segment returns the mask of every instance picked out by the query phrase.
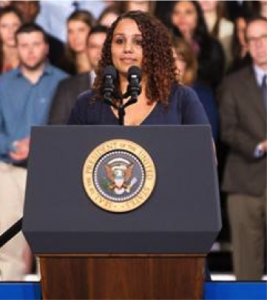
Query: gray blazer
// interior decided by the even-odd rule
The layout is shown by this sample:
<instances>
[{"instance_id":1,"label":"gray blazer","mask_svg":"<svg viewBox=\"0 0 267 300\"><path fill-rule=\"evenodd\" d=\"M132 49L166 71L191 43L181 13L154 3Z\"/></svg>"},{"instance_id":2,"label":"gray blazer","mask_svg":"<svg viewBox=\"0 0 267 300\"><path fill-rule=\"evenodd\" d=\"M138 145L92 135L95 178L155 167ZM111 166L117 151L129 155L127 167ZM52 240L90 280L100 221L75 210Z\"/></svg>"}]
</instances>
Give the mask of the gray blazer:
<instances>
[{"instance_id":1,"label":"gray blazer","mask_svg":"<svg viewBox=\"0 0 267 300\"><path fill-rule=\"evenodd\" d=\"M69 116L79 94L83 93L91 87L91 80L89 72L77 75L73 77L62 80L59 84L52 102L48 123L52 125L60 125L67 124Z\"/></svg>"},{"instance_id":2,"label":"gray blazer","mask_svg":"<svg viewBox=\"0 0 267 300\"><path fill-rule=\"evenodd\" d=\"M266 109L262 97L260 88L257 83L253 68L249 66L227 77L218 91L218 95L220 111L221 125L221 135L222 141L228 145L229 151L224 172L222 187L223 190L229 193L234 193L245 194L255 196L261 196L265 192L266 186L266 156L257 159L254 155L255 147L261 142L266 139Z\"/></svg>"}]
</instances>

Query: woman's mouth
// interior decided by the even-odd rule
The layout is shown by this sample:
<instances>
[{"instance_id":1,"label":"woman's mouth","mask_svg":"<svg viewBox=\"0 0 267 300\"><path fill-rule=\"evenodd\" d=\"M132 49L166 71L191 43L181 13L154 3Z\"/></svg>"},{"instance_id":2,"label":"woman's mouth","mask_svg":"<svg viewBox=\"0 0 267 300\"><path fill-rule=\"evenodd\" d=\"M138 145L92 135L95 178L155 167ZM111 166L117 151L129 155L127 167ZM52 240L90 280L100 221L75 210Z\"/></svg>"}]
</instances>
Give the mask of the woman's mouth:
<instances>
[{"instance_id":1,"label":"woman's mouth","mask_svg":"<svg viewBox=\"0 0 267 300\"><path fill-rule=\"evenodd\" d=\"M122 58L120 59L123 63L130 64L131 64L135 62L135 59L129 58Z\"/></svg>"}]
</instances>

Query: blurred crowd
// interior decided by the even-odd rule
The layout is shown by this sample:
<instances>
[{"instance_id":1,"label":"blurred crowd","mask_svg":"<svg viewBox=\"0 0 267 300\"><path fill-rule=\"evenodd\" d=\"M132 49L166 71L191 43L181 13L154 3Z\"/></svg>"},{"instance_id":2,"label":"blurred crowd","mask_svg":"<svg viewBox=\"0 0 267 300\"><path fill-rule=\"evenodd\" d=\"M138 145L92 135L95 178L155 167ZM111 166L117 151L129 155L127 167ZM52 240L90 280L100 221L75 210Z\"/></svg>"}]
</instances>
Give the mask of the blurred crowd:
<instances>
[{"instance_id":1,"label":"blurred crowd","mask_svg":"<svg viewBox=\"0 0 267 300\"><path fill-rule=\"evenodd\" d=\"M30 140L30 126L50 124L55 125L66 124L72 108L78 95L92 87L106 36L109 28L119 15L131 10L147 11L162 21L168 29L173 41L173 55L176 66L177 82L190 86L197 94L205 110L211 125L212 133L217 149L221 193L227 204L227 218L230 224L235 276L240 280L260 280L264 273L264 268L266 245L266 154L267 150L266 131L267 87L267 1L55 1L0 1L0 214L0 235L22 216ZM21 280L22 276L32 271L32 256L23 235L19 234L0 250L0 279L5 280Z\"/></svg>"}]
</instances>

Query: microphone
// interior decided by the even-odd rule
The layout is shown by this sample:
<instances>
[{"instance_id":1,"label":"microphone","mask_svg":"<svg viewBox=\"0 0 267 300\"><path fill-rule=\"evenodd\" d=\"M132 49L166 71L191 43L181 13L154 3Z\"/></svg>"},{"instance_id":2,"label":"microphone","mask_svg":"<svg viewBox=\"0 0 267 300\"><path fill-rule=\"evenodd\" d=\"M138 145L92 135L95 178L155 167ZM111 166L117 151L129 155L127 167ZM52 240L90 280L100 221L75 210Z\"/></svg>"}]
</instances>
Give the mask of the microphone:
<instances>
[{"instance_id":1,"label":"microphone","mask_svg":"<svg viewBox=\"0 0 267 300\"><path fill-rule=\"evenodd\" d=\"M131 96L131 98L137 101L138 94L139 95L140 95L142 88L141 90L141 85L140 85L142 77L140 68L136 66L131 66L128 71L128 79L129 83L125 97Z\"/></svg>"},{"instance_id":2,"label":"microphone","mask_svg":"<svg viewBox=\"0 0 267 300\"><path fill-rule=\"evenodd\" d=\"M114 83L117 79L117 73L115 68L111 65L107 66L106 66L103 73L103 79L102 93L105 100L111 101L111 98L114 92L115 87L114 84Z\"/></svg>"}]
</instances>

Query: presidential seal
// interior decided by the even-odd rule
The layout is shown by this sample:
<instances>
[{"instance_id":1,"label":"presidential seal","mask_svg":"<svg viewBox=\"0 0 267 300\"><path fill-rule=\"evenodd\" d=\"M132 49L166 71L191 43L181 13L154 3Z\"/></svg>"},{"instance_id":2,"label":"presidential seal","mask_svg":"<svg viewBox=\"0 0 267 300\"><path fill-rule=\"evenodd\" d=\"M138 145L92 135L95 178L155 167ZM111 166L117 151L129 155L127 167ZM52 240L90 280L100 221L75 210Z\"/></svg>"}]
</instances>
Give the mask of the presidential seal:
<instances>
[{"instance_id":1,"label":"presidential seal","mask_svg":"<svg viewBox=\"0 0 267 300\"><path fill-rule=\"evenodd\" d=\"M85 162L83 169L83 182L85 190L90 199L98 206L105 210L113 212L125 212L133 210L140 206L148 199L152 192L155 185L156 177L156 172L154 164L150 156L144 148L133 142L126 140L111 140L100 145L90 153Z\"/></svg>"}]
</instances>

